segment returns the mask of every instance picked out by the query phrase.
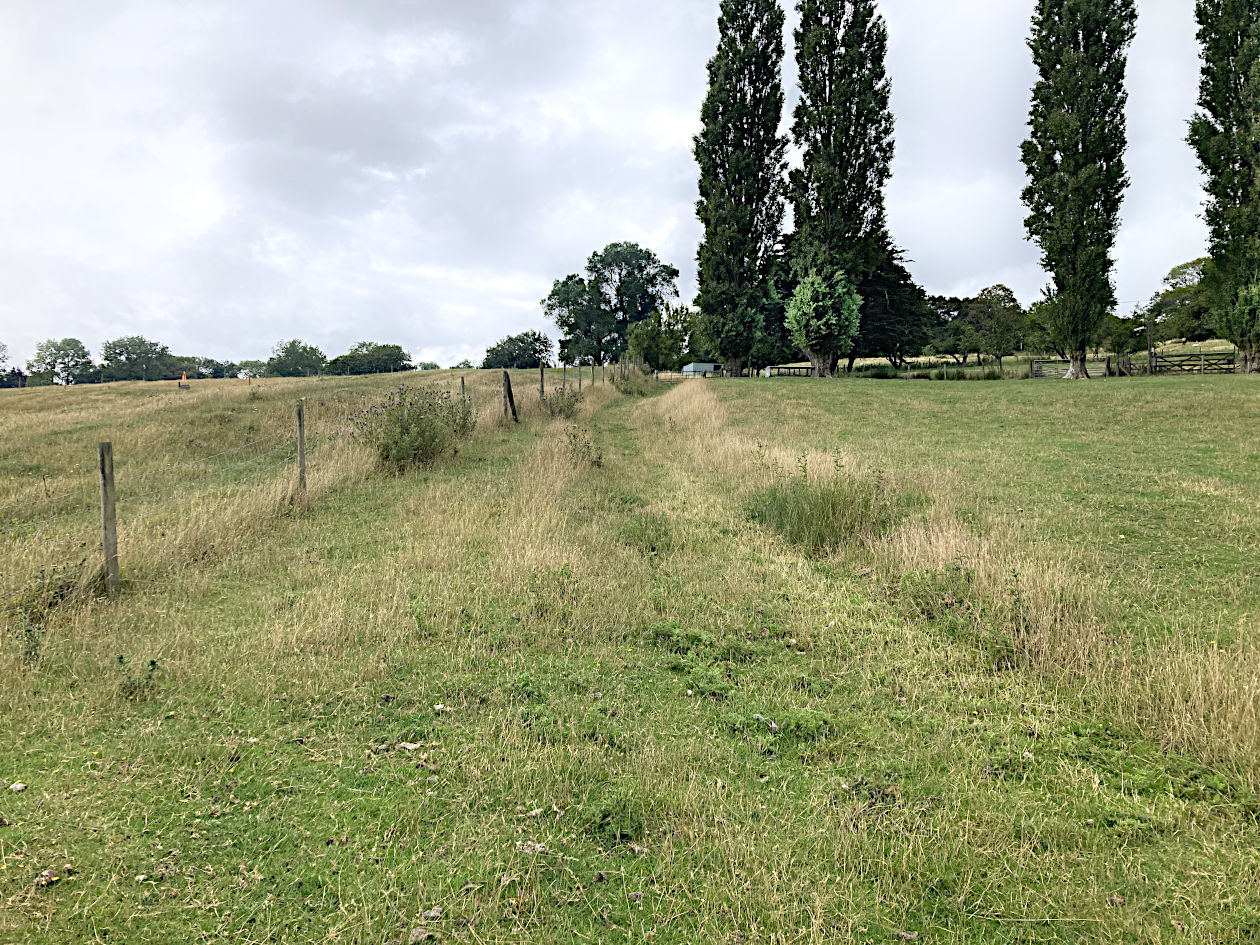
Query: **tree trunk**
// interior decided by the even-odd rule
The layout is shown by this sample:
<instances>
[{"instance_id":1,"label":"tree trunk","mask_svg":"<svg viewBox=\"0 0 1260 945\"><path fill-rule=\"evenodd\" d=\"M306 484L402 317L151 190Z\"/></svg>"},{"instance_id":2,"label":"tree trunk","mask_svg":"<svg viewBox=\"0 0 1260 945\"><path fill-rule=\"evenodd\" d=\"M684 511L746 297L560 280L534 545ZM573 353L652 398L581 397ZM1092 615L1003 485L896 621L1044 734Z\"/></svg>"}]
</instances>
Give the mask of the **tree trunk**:
<instances>
[{"instance_id":1,"label":"tree trunk","mask_svg":"<svg viewBox=\"0 0 1260 945\"><path fill-rule=\"evenodd\" d=\"M813 375L816 377L831 377L833 372L835 361L835 355L817 354L811 351L805 351L810 360L813 368Z\"/></svg>"},{"instance_id":2,"label":"tree trunk","mask_svg":"<svg viewBox=\"0 0 1260 945\"><path fill-rule=\"evenodd\" d=\"M1238 372L1244 374L1260 374L1260 349L1240 349L1238 355Z\"/></svg>"},{"instance_id":3,"label":"tree trunk","mask_svg":"<svg viewBox=\"0 0 1260 945\"><path fill-rule=\"evenodd\" d=\"M731 358L726 361L723 366L724 372L727 377L741 377L743 366L743 360L739 358Z\"/></svg>"},{"instance_id":4,"label":"tree trunk","mask_svg":"<svg viewBox=\"0 0 1260 945\"><path fill-rule=\"evenodd\" d=\"M1089 376L1086 365L1086 351L1080 351L1078 352L1073 352L1070 359L1070 367L1065 379L1089 379Z\"/></svg>"}]
</instances>

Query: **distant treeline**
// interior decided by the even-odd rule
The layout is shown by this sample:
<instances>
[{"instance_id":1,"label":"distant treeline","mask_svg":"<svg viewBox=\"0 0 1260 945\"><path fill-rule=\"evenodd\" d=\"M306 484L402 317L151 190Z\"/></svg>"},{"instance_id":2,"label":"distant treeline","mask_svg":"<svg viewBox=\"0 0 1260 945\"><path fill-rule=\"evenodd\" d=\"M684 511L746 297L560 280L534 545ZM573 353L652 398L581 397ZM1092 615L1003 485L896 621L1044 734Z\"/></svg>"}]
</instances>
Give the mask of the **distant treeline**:
<instances>
[{"instance_id":1,"label":"distant treeline","mask_svg":"<svg viewBox=\"0 0 1260 945\"><path fill-rule=\"evenodd\" d=\"M104 343L99 361L94 361L87 347L77 338L51 339L41 342L24 370L16 366L3 370L8 350L0 343L0 387L85 384L138 380L175 380L185 378L268 377L312 376L317 374L358 375L436 369L440 366L432 362L413 363L409 354L398 345L361 342L342 355L329 360L319 348L294 339L277 344L268 360L223 361L211 358L173 354L166 345L138 336L128 336Z\"/></svg>"}]
</instances>

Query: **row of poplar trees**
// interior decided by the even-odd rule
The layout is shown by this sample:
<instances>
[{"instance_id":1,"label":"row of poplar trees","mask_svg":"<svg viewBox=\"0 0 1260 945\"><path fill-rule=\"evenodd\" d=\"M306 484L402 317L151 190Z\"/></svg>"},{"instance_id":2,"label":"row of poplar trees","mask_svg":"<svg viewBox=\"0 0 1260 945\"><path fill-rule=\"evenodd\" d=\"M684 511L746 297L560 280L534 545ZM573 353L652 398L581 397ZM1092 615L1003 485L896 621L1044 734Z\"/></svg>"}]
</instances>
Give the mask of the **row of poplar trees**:
<instances>
[{"instance_id":1,"label":"row of poplar trees","mask_svg":"<svg viewBox=\"0 0 1260 945\"><path fill-rule=\"evenodd\" d=\"M799 25L794 34L800 93L789 135L801 154L801 167L787 171L788 136L781 134L784 13L777 0L722 0L717 53L708 64L709 85L694 151L701 170L698 213L705 232L699 251L699 306L705 327L731 372L805 352L819 376L831 375L841 357L887 356L895 365L922 348L932 315L923 292L913 281L887 229L884 195L894 150L889 78L886 71L887 29L874 0L798 0ZM1025 225L1051 278L1040 312L1053 344L1072 359L1071 376L1085 376L1085 352L1105 316L1114 309L1113 250L1126 186L1125 72L1137 18L1134 0L1038 0L1029 43L1038 72L1022 156L1030 181L1022 196L1029 212ZM1197 11L1204 57L1200 105L1190 136L1208 180L1212 264L1208 275L1221 332L1239 346L1245 370L1260 367L1260 33L1260 0L1198 0ZM791 205L795 232L783 233L787 203Z\"/></svg>"}]
</instances>

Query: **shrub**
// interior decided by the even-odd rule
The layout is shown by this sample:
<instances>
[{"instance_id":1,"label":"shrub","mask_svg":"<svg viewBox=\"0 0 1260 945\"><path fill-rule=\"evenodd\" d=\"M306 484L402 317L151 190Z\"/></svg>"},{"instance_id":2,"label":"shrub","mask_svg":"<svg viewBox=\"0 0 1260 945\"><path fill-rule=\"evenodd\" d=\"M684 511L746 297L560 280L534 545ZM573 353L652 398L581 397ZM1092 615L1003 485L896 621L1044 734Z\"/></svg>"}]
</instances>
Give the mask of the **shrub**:
<instances>
[{"instance_id":1,"label":"shrub","mask_svg":"<svg viewBox=\"0 0 1260 945\"><path fill-rule=\"evenodd\" d=\"M614 386L620 393L630 396L643 397L652 392L657 382L636 370L631 370L626 377L614 379Z\"/></svg>"},{"instance_id":2,"label":"shrub","mask_svg":"<svg viewBox=\"0 0 1260 945\"><path fill-rule=\"evenodd\" d=\"M401 384L396 392L384 401L351 416L351 435L361 439L375 449L382 464L399 473L410 467L431 463L473 432L475 424L470 402L465 398L455 397L449 392L410 388Z\"/></svg>"},{"instance_id":3,"label":"shrub","mask_svg":"<svg viewBox=\"0 0 1260 945\"><path fill-rule=\"evenodd\" d=\"M574 388L561 387L555 389L543 399L543 406L550 417L571 419L575 417L582 398L581 394Z\"/></svg>"}]
</instances>

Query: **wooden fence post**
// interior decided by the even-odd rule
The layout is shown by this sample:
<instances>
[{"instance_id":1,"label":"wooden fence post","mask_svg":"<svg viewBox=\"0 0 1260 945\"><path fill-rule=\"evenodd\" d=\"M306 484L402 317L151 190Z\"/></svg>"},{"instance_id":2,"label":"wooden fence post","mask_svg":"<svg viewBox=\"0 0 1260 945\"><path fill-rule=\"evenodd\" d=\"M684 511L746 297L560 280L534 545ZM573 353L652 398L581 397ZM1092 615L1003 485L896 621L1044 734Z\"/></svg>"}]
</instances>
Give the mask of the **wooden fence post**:
<instances>
[{"instance_id":1,"label":"wooden fence post","mask_svg":"<svg viewBox=\"0 0 1260 945\"><path fill-rule=\"evenodd\" d=\"M102 543L104 558L104 573L108 595L112 598L117 598L120 593L119 566L117 540L116 505L116 495L112 446L111 442L98 443L98 453L101 499L102 527Z\"/></svg>"},{"instance_id":2,"label":"wooden fence post","mask_svg":"<svg viewBox=\"0 0 1260 945\"><path fill-rule=\"evenodd\" d=\"M509 372L506 370L503 371L503 396L504 416L506 417L510 411L513 421L519 424L519 419L514 399Z\"/></svg>"},{"instance_id":3,"label":"wooden fence post","mask_svg":"<svg viewBox=\"0 0 1260 945\"><path fill-rule=\"evenodd\" d=\"M545 365L540 362L540 398L545 399Z\"/></svg>"},{"instance_id":4,"label":"wooden fence post","mask_svg":"<svg viewBox=\"0 0 1260 945\"><path fill-rule=\"evenodd\" d=\"M461 374L460 382L461 380L461 399L466 400L467 398L466 394L465 379Z\"/></svg>"},{"instance_id":5,"label":"wooden fence post","mask_svg":"<svg viewBox=\"0 0 1260 945\"><path fill-rule=\"evenodd\" d=\"M300 498L305 499L307 488L304 412L304 400L299 400L296 408L297 428L298 491Z\"/></svg>"},{"instance_id":6,"label":"wooden fence post","mask_svg":"<svg viewBox=\"0 0 1260 945\"><path fill-rule=\"evenodd\" d=\"M583 373L579 362L579 364L576 367L578 378L578 390L580 394L583 384Z\"/></svg>"},{"instance_id":7,"label":"wooden fence post","mask_svg":"<svg viewBox=\"0 0 1260 945\"><path fill-rule=\"evenodd\" d=\"M567 362L562 365L562 389L567 389Z\"/></svg>"}]
</instances>

